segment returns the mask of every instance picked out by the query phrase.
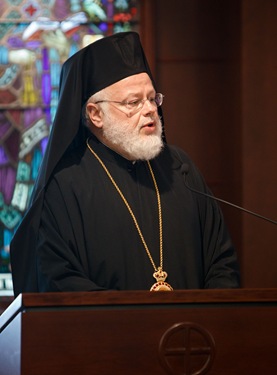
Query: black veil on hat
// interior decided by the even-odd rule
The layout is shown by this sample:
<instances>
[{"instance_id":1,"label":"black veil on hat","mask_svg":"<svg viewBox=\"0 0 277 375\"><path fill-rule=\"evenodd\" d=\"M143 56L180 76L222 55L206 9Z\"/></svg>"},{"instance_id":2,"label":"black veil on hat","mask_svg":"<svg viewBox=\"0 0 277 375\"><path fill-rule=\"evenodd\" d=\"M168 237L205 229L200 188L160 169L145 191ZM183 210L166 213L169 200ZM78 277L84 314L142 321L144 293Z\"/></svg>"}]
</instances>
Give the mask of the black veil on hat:
<instances>
[{"instance_id":1,"label":"black veil on hat","mask_svg":"<svg viewBox=\"0 0 277 375\"><path fill-rule=\"evenodd\" d=\"M82 110L84 105L91 95L129 76L145 72L147 73L155 86L153 78L140 41L139 35L135 32L122 32L99 40L89 45L78 52L66 61L62 68L59 92L59 102L53 126L52 133L50 137L44 159L44 163L41 169L41 180L37 185L37 189L43 188L54 168L57 163L66 150L72 143L77 144L83 141L88 135L88 129L82 125ZM162 118L161 107L159 113Z\"/></svg>"},{"instance_id":2,"label":"black veil on hat","mask_svg":"<svg viewBox=\"0 0 277 375\"><path fill-rule=\"evenodd\" d=\"M66 61L63 65L61 73L59 91L59 101L51 132L38 177L33 192L31 205L20 225L11 243L11 262L15 295L22 292L37 292L37 283L35 257L36 238L39 226L41 210L43 203L44 189L55 167L68 148L81 143L87 138L89 130L82 123L82 108L91 95L129 76L146 72L156 87L140 41L139 35L134 32L122 32L101 39L80 50ZM159 113L162 117L161 107L158 107ZM35 263L30 266L30 262Z\"/></svg>"}]
</instances>

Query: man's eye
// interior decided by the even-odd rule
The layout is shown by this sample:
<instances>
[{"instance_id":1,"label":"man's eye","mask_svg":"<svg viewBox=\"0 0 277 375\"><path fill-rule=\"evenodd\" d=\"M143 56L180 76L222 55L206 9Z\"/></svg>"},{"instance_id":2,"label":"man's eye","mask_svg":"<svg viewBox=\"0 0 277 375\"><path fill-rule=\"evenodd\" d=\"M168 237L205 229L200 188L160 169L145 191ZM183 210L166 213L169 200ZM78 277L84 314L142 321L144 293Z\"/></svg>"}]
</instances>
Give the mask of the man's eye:
<instances>
[{"instance_id":1,"label":"man's eye","mask_svg":"<svg viewBox=\"0 0 277 375\"><path fill-rule=\"evenodd\" d=\"M126 103L129 108L133 108L139 105L141 101L142 100L134 100Z\"/></svg>"}]
</instances>

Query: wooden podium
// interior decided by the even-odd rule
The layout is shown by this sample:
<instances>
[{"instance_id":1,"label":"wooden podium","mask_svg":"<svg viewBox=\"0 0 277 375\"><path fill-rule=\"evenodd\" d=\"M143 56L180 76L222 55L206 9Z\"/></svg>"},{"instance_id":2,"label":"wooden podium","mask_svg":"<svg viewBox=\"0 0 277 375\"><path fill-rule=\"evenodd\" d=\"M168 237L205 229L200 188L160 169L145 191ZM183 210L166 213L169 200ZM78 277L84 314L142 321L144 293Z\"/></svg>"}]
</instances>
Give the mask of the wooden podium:
<instances>
[{"instance_id":1,"label":"wooden podium","mask_svg":"<svg viewBox=\"0 0 277 375\"><path fill-rule=\"evenodd\" d=\"M164 375L168 374L185 375L200 375L204 374L219 375L260 375L277 373L277 289L238 289L234 290L189 290L169 292L112 292L23 294L17 297L0 317L0 375L7 375L128 375Z\"/></svg>"}]
</instances>

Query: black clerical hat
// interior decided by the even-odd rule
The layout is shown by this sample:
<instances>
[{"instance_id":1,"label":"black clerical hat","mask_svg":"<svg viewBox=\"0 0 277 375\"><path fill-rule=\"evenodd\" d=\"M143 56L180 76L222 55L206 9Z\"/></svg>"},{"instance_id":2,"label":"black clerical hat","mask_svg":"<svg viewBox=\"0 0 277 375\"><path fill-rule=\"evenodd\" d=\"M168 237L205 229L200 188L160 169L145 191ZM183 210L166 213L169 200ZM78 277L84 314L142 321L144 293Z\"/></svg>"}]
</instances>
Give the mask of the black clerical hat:
<instances>
[{"instance_id":1,"label":"black clerical hat","mask_svg":"<svg viewBox=\"0 0 277 375\"><path fill-rule=\"evenodd\" d=\"M146 59L138 34L134 32L122 32L99 40L89 45L78 52L65 62L63 67L63 71L72 70L75 66L80 75L83 87L83 101L85 101L93 94L129 76L145 72L149 75L152 80L151 72Z\"/></svg>"}]
</instances>

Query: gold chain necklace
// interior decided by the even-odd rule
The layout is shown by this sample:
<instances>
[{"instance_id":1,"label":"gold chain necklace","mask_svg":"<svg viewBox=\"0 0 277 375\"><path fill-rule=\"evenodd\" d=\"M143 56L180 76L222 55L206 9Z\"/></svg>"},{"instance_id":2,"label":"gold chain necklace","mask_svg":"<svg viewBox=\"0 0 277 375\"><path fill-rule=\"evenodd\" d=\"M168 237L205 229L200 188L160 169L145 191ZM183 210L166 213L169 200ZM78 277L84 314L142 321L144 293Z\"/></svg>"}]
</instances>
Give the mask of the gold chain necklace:
<instances>
[{"instance_id":1,"label":"gold chain necklace","mask_svg":"<svg viewBox=\"0 0 277 375\"><path fill-rule=\"evenodd\" d=\"M163 244L162 221L162 213L159 190L157 184L151 165L149 161L147 161L148 166L154 185L156 192L158 207L159 228L160 246L160 266L156 268L156 266L150 252L133 211L130 206L128 202L120 189L114 180L109 171L104 163L101 159L91 147L89 144L89 137L86 141L86 145L90 151L100 163L110 180L122 199L128 210L132 218L138 233L140 237L145 249L149 259L154 269L153 277L156 279L156 284L155 282L149 291L170 291L174 289L167 283L165 281L167 277L167 273L163 269Z\"/></svg>"}]
</instances>

